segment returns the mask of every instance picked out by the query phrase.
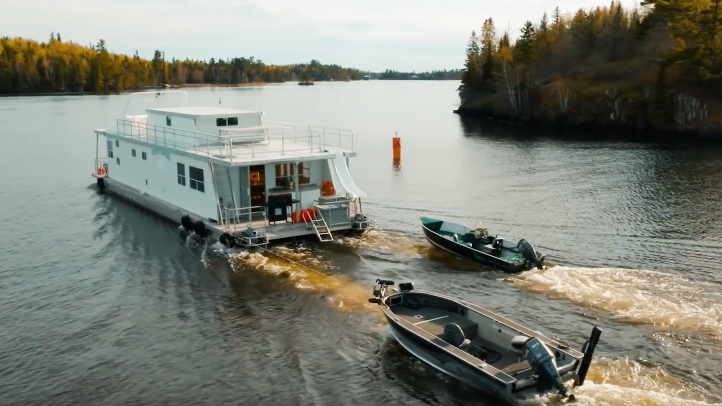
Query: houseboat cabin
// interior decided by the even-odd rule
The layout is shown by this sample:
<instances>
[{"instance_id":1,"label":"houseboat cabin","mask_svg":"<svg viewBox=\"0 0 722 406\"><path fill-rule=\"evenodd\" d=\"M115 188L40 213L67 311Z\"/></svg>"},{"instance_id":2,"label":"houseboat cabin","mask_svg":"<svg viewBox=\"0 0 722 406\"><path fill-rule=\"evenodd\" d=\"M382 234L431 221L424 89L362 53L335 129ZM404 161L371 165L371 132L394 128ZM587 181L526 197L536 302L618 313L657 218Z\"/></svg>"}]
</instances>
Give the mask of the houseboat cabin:
<instances>
[{"instance_id":1,"label":"houseboat cabin","mask_svg":"<svg viewBox=\"0 0 722 406\"><path fill-rule=\"evenodd\" d=\"M264 119L264 112L208 106L187 106L186 92L168 91L133 93L130 98L161 99L181 95L183 100L169 107L148 107L138 114L127 113L116 121L116 129L96 129L96 156L93 174L100 187L119 195L173 220L182 220L183 227L198 234L211 234L226 244L249 245L264 244L271 240L315 234L321 241L333 240L333 231L363 231L374 225L362 213L361 200L366 195L355 185L348 168L349 158L356 156L353 150L353 135L352 131L268 121Z\"/></svg>"}]
</instances>

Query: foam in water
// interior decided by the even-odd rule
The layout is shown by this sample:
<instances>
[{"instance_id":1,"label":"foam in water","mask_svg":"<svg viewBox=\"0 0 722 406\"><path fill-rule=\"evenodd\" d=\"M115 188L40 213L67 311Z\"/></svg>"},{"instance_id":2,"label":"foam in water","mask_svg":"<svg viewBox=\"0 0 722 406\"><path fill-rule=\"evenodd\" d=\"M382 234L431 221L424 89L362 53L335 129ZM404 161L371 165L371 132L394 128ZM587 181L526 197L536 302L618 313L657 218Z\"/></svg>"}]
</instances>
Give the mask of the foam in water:
<instances>
[{"instance_id":1,"label":"foam in water","mask_svg":"<svg viewBox=\"0 0 722 406\"><path fill-rule=\"evenodd\" d=\"M418 240L414 240L405 234L379 229L372 229L367 231L358 238L345 238L340 240L341 244L355 248L362 248L373 249L397 253L423 253L421 252L429 247L424 244L419 244Z\"/></svg>"},{"instance_id":2,"label":"foam in water","mask_svg":"<svg viewBox=\"0 0 722 406\"><path fill-rule=\"evenodd\" d=\"M377 306L368 302L371 292L371 286L364 287L344 275L326 273L331 266L316 255L308 247L300 247L296 249L290 249L286 247L274 247L270 253L263 254L259 252L239 251L232 251L228 253L229 259L235 270L238 266L247 265L255 269L280 278L289 282L299 289L324 294L329 301L337 308L343 311L371 311Z\"/></svg>"},{"instance_id":3,"label":"foam in water","mask_svg":"<svg viewBox=\"0 0 722 406\"><path fill-rule=\"evenodd\" d=\"M717 286L709 283L691 280L680 276L654 271L611 268L586 268L556 266L543 270L532 270L507 279L514 284L528 290L563 298L591 307L609 312L628 322L650 324L693 333L722 340L722 294Z\"/></svg>"},{"instance_id":4,"label":"foam in water","mask_svg":"<svg viewBox=\"0 0 722 406\"><path fill-rule=\"evenodd\" d=\"M616 359L598 358L593 361L584 384L574 389L576 400L572 403L576 405L603 406L611 406L642 405L647 406L720 405L720 399L701 388L697 387L671 375L660 367L650 367L628 359ZM554 395L531 398L524 403L531 405L537 404L554 405L563 403L559 397Z\"/></svg>"}]
</instances>

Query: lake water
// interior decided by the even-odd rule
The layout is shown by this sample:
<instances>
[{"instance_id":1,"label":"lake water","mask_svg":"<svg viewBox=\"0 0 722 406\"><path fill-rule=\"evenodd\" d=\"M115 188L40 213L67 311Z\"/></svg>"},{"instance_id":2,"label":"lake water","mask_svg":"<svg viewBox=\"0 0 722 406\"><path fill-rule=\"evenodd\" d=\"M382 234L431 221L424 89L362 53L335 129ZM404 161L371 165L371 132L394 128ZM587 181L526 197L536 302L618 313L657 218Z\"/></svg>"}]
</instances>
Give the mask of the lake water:
<instances>
[{"instance_id":1,"label":"lake water","mask_svg":"<svg viewBox=\"0 0 722 406\"><path fill-rule=\"evenodd\" d=\"M3 259L0 269L0 405L151 404L216 405L258 404L335 405L491 405L495 402L422 364L393 341L380 312L367 302L376 277L415 282L416 287L448 293L485 306L580 347L596 323L604 330L587 382L577 390L578 405L681 405L722 404L722 148L712 146L643 144L566 139L483 121L462 122L456 114L458 82L372 81L366 82L268 85L261 87L188 89L190 103L264 110L268 119L353 129L358 156L349 165L356 182L368 195L363 208L380 226L360 239L341 239L329 244L288 244L273 249L274 255L237 251L226 253L180 238L177 226L111 196L98 193L90 176L95 151L94 129L111 125L124 108L126 95L0 98L0 237ZM470 225L482 219L494 234L528 239L548 255L549 269L510 275L471 264L431 248L422 235L418 218L424 214ZM392 166L392 138L397 131L402 140L402 165ZM530 404L557 404L553 398L530 399ZM308 268L332 274L324 278ZM279 254L304 266L279 259Z\"/></svg>"}]
</instances>

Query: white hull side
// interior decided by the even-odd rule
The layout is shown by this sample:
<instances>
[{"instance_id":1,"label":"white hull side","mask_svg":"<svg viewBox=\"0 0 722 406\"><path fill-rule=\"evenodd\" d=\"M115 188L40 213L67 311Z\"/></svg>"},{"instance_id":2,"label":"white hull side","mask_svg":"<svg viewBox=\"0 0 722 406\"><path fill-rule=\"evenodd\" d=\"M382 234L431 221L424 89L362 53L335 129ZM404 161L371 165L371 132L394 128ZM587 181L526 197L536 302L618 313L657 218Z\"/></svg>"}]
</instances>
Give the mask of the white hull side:
<instances>
[{"instance_id":1,"label":"white hull side","mask_svg":"<svg viewBox=\"0 0 722 406\"><path fill-rule=\"evenodd\" d=\"M189 215L193 220L198 221L204 220L199 216L186 210L182 209L167 202L162 201L152 196L143 193L138 190L128 186L109 177L104 177L103 181L105 185L105 190L137 205L177 224L180 224L181 218L185 215ZM204 223L209 224L205 220Z\"/></svg>"},{"instance_id":2,"label":"white hull side","mask_svg":"<svg viewBox=\"0 0 722 406\"><path fill-rule=\"evenodd\" d=\"M176 224L180 225L181 218L186 215L190 216L194 221L203 221L214 239L218 239L223 232L216 223L212 223L198 215L149 195L145 194L138 190L128 186L109 177L103 177L106 191L135 204ZM306 229L298 227L293 229L269 231L269 239L271 241L298 237L315 236L315 231L311 228ZM349 226L344 226L342 227L330 227L331 232L357 232Z\"/></svg>"}]
</instances>

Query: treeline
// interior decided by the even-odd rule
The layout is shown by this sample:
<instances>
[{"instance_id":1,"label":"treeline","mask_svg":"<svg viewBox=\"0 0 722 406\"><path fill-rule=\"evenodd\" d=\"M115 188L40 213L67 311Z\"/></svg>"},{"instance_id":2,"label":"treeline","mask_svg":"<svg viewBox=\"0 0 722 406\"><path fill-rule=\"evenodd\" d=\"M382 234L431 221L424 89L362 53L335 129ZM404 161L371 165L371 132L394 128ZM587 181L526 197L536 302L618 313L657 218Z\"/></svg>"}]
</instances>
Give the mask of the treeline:
<instances>
[{"instance_id":1,"label":"treeline","mask_svg":"<svg viewBox=\"0 0 722 406\"><path fill-rule=\"evenodd\" d=\"M539 123L556 123L619 127L633 129L686 130L717 133L722 129L722 117L720 113L722 90L722 19L721 0L646 0L641 3L642 8L626 9L617 1L608 6L577 10L574 14L564 14L557 8L550 17L545 13L538 23L526 22L513 43L509 32L499 33L491 17L483 22L479 35L473 31L466 50L466 61L459 93L461 104L457 113L474 116L494 116Z\"/></svg>"},{"instance_id":2,"label":"treeline","mask_svg":"<svg viewBox=\"0 0 722 406\"><path fill-rule=\"evenodd\" d=\"M284 82L306 76L318 81L331 80L361 80L364 74L361 70L345 68L337 65L324 65L314 59L310 63L279 66L265 64L260 60L253 58L212 59L208 61L180 60L165 60L163 53L157 50L152 60L141 59L137 52L132 56L110 53L102 39L95 45L84 46L71 42L63 42L60 35L52 33L48 42L39 43L29 39L0 37L0 93L65 92L106 92L141 89L147 86L198 84L237 84L257 82Z\"/></svg>"},{"instance_id":3,"label":"treeline","mask_svg":"<svg viewBox=\"0 0 722 406\"><path fill-rule=\"evenodd\" d=\"M448 70L436 70L429 72L416 73L414 72L401 72L387 69L383 72L371 76L380 80L456 80L460 80L462 76L463 71L462 69Z\"/></svg>"}]
</instances>

